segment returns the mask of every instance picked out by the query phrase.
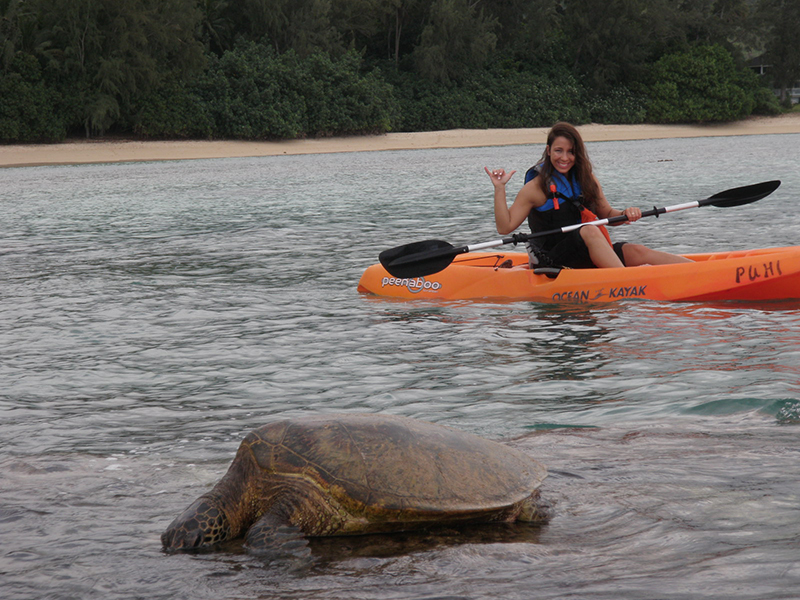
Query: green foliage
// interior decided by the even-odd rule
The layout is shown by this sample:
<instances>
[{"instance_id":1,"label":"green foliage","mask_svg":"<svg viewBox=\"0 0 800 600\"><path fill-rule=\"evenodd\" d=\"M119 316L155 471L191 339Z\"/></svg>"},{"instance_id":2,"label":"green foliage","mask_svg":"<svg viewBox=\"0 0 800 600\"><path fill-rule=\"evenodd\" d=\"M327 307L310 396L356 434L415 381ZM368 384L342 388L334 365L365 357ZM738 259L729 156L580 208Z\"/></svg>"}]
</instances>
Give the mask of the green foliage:
<instances>
[{"instance_id":1,"label":"green foliage","mask_svg":"<svg viewBox=\"0 0 800 600\"><path fill-rule=\"evenodd\" d=\"M701 122L737 119L752 113L771 114L779 109L773 95L744 66L744 58L766 50L775 86L784 91L800 78L800 2L791 0L411 0L0 0L0 141L56 140L74 134L101 135L108 131L150 137L266 139L397 130L430 130L450 128L547 126L560 119L576 122L635 123L647 119L665 122Z\"/></svg>"},{"instance_id":2,"label":"green foliage","mask_svg":"<svg viewBox=\"0 0 800 600\"><path fill-rule=\"evenodd\" d=\"M800 3L796 0L761 0L760 4L766 32L766 55L771 65L770 76L780 93L782 100L787 107L792 104L787 92L800 80Z\"/></svg>"},{"instance_id":3,"label":"green foliage","mask_svg":"<svg viewBox=\"0 0 800 600\"><path fill-rule=\"evenodd\" d=\"M674 7L666 12L666 21L679 35L671 37L692 45L701 44L714 44L719 45L736 54L749 47L757 46L759 41L754 24L757 13L753 8L757 0L697 0L677 2L668 0Z\"/></svg>"},{"instance_id":4,"label":"green foliage","mask_svg":"<svg viewBox=\"0 0 800 600\"><path fill-rule=\"evenodd\" d=\"M265 43L281 54L291 50L303 57L319 52L338 55L344 51L341 31L332 24L333 13L332 0L239 0L230 2L229 9L236 31L242 32L247 40Z\"/></svg>"},{"instance_id":5,"label":"green foliage","mask_svg":"<svg viewBox=\"0 0 800 600\"><path fill-rule=\"evenodd\" d=\"M548 126L559 119L581 124L589 119L582 98L582 90L574 78L567 74L557 80L540 77L529 72L498 68L479 71L455 86L407 76L396 82L401 115L397 128L403 131L417 131L462 128L516 128Z\"/></svg>"},{"instance_id":6,"label":"green foliage","mask_svg":"<svg viewBox=\"0 0 800 600\"><path fill-rule=\"evenodd\" d=\"M186 82L180 79L176 73L175 78L167 80L157 87L148 90L137 96L132 104L132 116L130 128L137 135L150 138L211 138L214 131L214 123L208 107Z\"/></svg>"},{"instance_id":7,"label":"green foliage","mask_svg":"<svg viewBox=\"0 0 800 600\"><path fill-rule=\"evenodd\" d=\"M772 90L766 87L764 79L749 69L741 69L739 72L740 77L739 82L742 88L752 99L753 105L752 104L751 114L760 115L776 115L782 112L779 100Z\"/></svg>"},{"instance_id":8,"label":"green foliage","mask_svg":"<svg viewBox=\"0 0 800 600\"><path fill-rule=\"evenodd\" d=\"M44 82L38 61L32 55L18 54L10 64L8 70L0 73L0 140L8 142L61 141L66 135L66 125L60 114L57 94Z\"/></svg>"},{"instance_id":9,"label":"green foliage","mask_svg":"<svg viewBox=\"0 0 800 600\"><path fill-rule=\"evenodd\" d=\"M563 13L563 0L483 0L482 5L487 13L493 15L497 20L498 25L495 31L497 38L497 49L501 55L515 55L518 59L530 61L533 57L540 66L545 61L550 62L549 56L545 56L550 48L560 53L561 59L558 63L563 63L563 34L559 27L560 17Z\"/></svg>"},{"instance_id":10,"label":"green foliage","mask_svg":"<svg viewBox=\"0 0 800 600\"><path fill-rule=\"evenodd\" d=\"M378 72L361 73L362 58L353 51L336 60L322 54L314 54L304 60L292 51L280 55L268 47L250 42L213 60L208 71L197 83L195 92L204 104L213 123L213 136L218 137L248 139L289 138L362 132L384 132L390 129L395 108L390 86L383 81Z\"/></svg>"},{"instance_id":11,"label":"green foliage","mask_svg":"<svg viewBox=\"0 0 800 600\"><path fill-rule=\"evenodd\" d=\"M297 85L297 92L305 101L305 117L303 123L303 132L312 135L327 135L362 132L389 132L396 109L392 89L383 79L379 71L372 71L361 75L362 58L356 52L349 52L338 60L332 60L328 55L314 54L305 61L293 60L293 69L302 76L292 79Z\"/></svg>"},{"instance_id":12,"label":"green foliage","mask_svg":"<svg viewBox=\"0 0 800 600\"><path fill-rule=\"evenodd\" d=\"M231 48L233 41L234 22L229 13L229 0L198 0L200 16L198 36L207 50L217 53L220 53Z\"/></svg>"},{"instance_id":13,"label":"green foliage","mask_svg":"<svg viewBox=\"0 0 800 600\"><path fill-rule=\"evenodd\" d=\"M213 123L215 137L244 139L277 138L295 138L302 132L303 100L293 88L292 81L294 74L286 58L282 59L270 48L253 43L248 43L224 54L219 58L212 59L209 69L200 80L196 88L198 95L208 108Z\"/></svg>"},{"instance_id":14,"label":"green foliage","mask_svg":"<svg viewBox=\"0 0 800 600\"><path fill-rule=\"evenodd\" d=\"M719 46L700 46L687 51L664 56L654 65L650 91L652 99L648 111L648 118L652 121L666 123L698 123L735 120L749 115L755 106L754 90L744 81L743 72L737 68L730 54Z\"/></svg>"},{"instance_id":15,"label":"green foliage","mask_svg":"<svg viewBox=\"0 0 800 600\"><path fill-rule=\"evenodd\" d=\"M419 45L414 52L417 69L422 76L429 79L446 83L453 79L460 79L473 70L483 68L495 47L496 37L493 32L497 20L485 17L483 12L476 9L477 3L471 3L467 0L434 0L430 10L430 23L423 29Z\"/></svg>"},{"instance_id":16,"label":"green foliage","mask_svg":"<svg viewBox=\"0 0 800 600\"><path fill-rule=\"evenodd\" d=\"M576 73L588 87L603 93L617 86L626 86L640 77L644 66L670 36L671 32L663 16L672 9L673 0L564 0L559 17L559 30L565 39L562 49L564 59L570 61Z\"/></svg>"},{"instance_id":17,"label":"green foliage","mask_svg":"<svg viewBox=\"0 0 800 600\"><path fill-rule=\"evenodd\" d=\"M773 92L756 81L753 86L752 90L754 101L754 106L751 114L760 115L776 115L782 112L780 104L778 99Z\"/></svg>"},{"instance_id":18,"label":"green foliage","mask_svg":"<svg viewBox=\"0 0 800 600\"><path fill-rule=\"evenodd\" d=\"M195 37L200 17L196 0L81 0L70 2L59 0L32 0L39 12L39 27L36 38L44 41L38 52L45 63L50 77L55 81L68 84L71 95L78 99L76 117L87 132L103 133L129 114L132 100L136 94L159 86L166 75L176 69L191 72L203 66L202 44Z\"/></svg>"},{"instance_id":19,"label":"green foliage","mask_svg":"<svg viewBox=\"0 0 800 600\"><path fill-rule=\"evenodd\" d=\"M643 123L647 116L647 98L642 94L637 94L624 87L618 87L605 94L593 97L590 103L591 120L596 123L619 124L632 124Z\"/></svg>"}]
</instances>

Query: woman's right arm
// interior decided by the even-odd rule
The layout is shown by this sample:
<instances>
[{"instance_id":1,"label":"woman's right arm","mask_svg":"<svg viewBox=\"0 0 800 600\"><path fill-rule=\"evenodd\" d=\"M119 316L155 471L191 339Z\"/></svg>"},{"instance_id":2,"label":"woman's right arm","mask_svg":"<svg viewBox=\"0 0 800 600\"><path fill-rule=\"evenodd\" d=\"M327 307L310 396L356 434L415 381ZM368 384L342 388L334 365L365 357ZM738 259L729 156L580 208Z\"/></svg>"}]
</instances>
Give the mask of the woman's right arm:
<instances>
[{"instance_id":1,"label":"woman's right arm","mask_svg":"<svg viewBox=\"0 0 800 600\"><path fill-rule=\"evenodd\" d=\"M525 221L533 207L542 205L546 200L538 184L533 180L529 182L520 190L510 208L507 206L506 185L516 171L507 173L502 169L491 170L484 168L494 187L494 214L498 234L505 235L514 231Z\"/></svg>"}]
</instances>

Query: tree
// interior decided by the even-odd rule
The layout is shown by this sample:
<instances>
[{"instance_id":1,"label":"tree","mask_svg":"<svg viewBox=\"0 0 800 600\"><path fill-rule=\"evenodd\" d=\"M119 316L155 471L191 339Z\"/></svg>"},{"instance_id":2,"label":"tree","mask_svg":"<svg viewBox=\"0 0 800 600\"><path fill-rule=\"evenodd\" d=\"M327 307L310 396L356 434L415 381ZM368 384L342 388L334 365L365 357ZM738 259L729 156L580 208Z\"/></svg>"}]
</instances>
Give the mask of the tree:
<instances>
[{"instance_id":1,"label":"tree","mask_svg":"<svg viewBox=\"0 0 800 600\"><path fill-rule=\"evenodd\" d=\"M219 54L233 47L233 39L234 23L229 14L229 0L199 0L199 7L201 15L199 26L200 30L199 35L207 50Z\"/></svg>"},{"instance_id":2,"label":"tree","mask_svg":"<svg viewBox=\"0 0 800 600\"><path fill-rule=\"evenodd\" d=\"M549 49L556 47L563 38L558 19L557 9L560 4L559 0L485 0L483 6L487 12L496 18L498 25L496 30L498 51L523 59L526 63L536 65L549 58Z\"/></svg>"},{"instance_id":3,"label":"tree","mask_svg":"<svg viewBox=\"0 0 800 600\"><path fill-rule=\"evenodd\" d=\"M412 53L425 22L428 12L429 3L424 0L378 0L376 7L380 28L376 36L376 43L371 47L375 49L375 57L383 56L394 61L396 68L400 68L402 58Z\"/></svg>"},{"instance_id":4,"label":"tree","mask_svg":"<svg viewBox=\"0 0 800 600\"><path fill-rule=\"evenodd\" d=\"M4 72L7 70L16 52L21 34L19 24L19 15L22 3L22 0L0 0L0 66Z\"/></svg>"},{"instance_id":5,"label":"tree","mask_svg":"<svg viewBox=\"0 0 800 600\"><path fill-rule=\"evenodd\" d=\"M766 54L771 65L771 74L774 85L780 92L781 102L786 103L791 101L788 95L788 90L794 87L800 79L800 2L796 0L761 0L760 9L766 25L767 36L766 47Z\"/></svg>"},{"instance_id":6,"label":"tree","mask_svg":"<svg viewBox=\"0 0 800 600\"><path fill-rule=\"evenodd\" d=\"M752 0L680 0L676 4L673 16L675 20L675 30L680 33L681 38L691 44L718 44L731 51L740 52L757 44L757 37L752 21Z\"/></svg>"},{"instance_id":7,"label":"tree","mask_svg":"<svg viewBox=\"0 0 800 600\"><path fill-rule=\"evenodd\" d=\"M379 34L382 30L383 7L387 3L383 0L332 0L331 9L331 23L339 32L345 46L349 49L355 49L360 51L368 46L370 40Z\"/></svg>"},{"instance_id":8,"label":"tree","mask_svg":"<svg viewBox=\"0 0 800 600\"><path fill-rule=\"evenodd\" d=\"M580 75L588 86L595 90L606 91L614 86L638 80L642 76L643 67L670 35L669 20L664 17L669 14L664 0L563 0L560 13L560 28L564 36L561 53L564 59L570 61L573 72Z\"/></svg>"},{"instance_id":9,"label":"tree","mask_svg":"<svg viewBox=\"0 0 800 600\"><path fill-rule=\"evenodd\" d=\"M428 24L423 30L420 41L414 52L417 69L421 75L430 79L446 82L459 78L473 70L483 68L496 44L496 36L494 32L497 23L494 18L485 16L478 6L481 0L436 0L432 5Z\"/></svg>"},{"instance_id":10,"label":"tree","mask_svg":"<svg viewBox=\"0 0 800 600\"><path fill-rule=\"evenodd\" d=\"M48 44L47 40L40 35L39 28L39 7L33 3L22 0L0 0L0 71L7 71L18 53L24 53L34 55L45 55Z\"/></svg>"},{"instance_id":11,"label":"tree","mask_svg":"<svg viewBox=\"0 0 800 600\"><path fill-rule=\"evenodd\" d=\"M236 25L236 29L246 39L260 43L267 42L280 54L292 50L305 57L317 52L323 52L340 56L344 51L340 33L332 24L332 0L241 0L230 4L231 17Z\"/></svg>"},{"instance_id":12,"label":"tree","mask_svg":"<svg viewBox=\"0 0 800 600\"><path fill-rule=\"evenodd\" d=\"M70 0L36 0L39 18L39 36L47 39L47 68L71 98L87 134L106 131L129 109L133 97L157 85L176 71L189 72L203 66L203 46L195 36L200 18L196 0Z\"/></svg>"}]
</instances>

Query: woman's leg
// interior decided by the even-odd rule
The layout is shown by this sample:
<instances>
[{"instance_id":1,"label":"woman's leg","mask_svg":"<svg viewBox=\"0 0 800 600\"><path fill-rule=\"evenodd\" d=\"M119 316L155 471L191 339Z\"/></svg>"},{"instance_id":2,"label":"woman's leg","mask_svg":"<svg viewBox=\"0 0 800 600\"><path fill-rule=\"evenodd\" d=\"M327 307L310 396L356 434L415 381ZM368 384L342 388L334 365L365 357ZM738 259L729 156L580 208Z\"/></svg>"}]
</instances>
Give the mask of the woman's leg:
<instances>
[{"instance_id":1,"label":"woman's leg","mask_svg":"<svg viewBox=\"0 0 800 600\"><path fill-rule=\"evenodd\" d=\"M627 243L623 246L622 250L626 265L629 266L669 264L692 262L691 260L681 256L664 252L653 250L643 245Z\"/></svg>"},{"instance_id":2,"label":"woman's leg","mask_svg":"<svg viewBox=\"0 0 800 600\"><path fill-rule=\"evenodd\" d=\"M592 261L597 268L611 268L615 267L622 268L623 264L601 231L595 226L588 225L580 228L580 234L588 250ZM627 253L625 256L627 261Z\"/></svg>"}]
</instances>

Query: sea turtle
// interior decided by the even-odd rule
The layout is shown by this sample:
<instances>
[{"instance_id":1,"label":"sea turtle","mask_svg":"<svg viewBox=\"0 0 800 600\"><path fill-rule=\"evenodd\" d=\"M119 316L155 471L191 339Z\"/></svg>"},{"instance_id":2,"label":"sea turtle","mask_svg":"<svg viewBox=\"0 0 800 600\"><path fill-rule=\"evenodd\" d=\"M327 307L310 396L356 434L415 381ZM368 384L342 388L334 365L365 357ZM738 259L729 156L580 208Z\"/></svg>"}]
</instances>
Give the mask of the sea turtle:
<instances>
[{"instance_id":1,"label":"sea turtle","mask_svg":"<svg viewBox=\"0 0 800 600\"><path fill-rule=\"evenodd\" d=\"M225 476L207 493L201 496L170 524L161 537L165 551L199 549L245 535L245 548L258 554L278 549L285 544L305 545L304 537L378 533L418 529L434 525L499 521L538 521L547 519L547 511L539 502L539 486L546 475L546 467L521 451L448 427L403 417L372 414L339 414L282 419L263 426L247 434Z\"/></svg>"}]
</instances>

